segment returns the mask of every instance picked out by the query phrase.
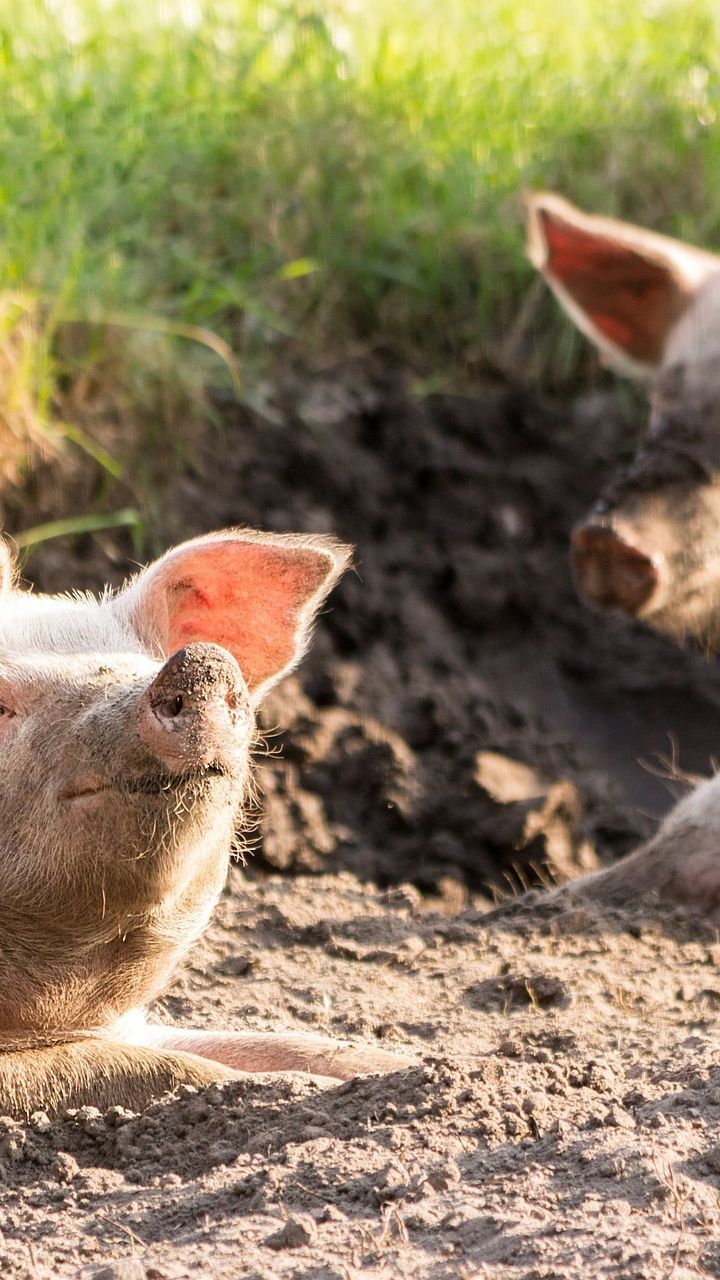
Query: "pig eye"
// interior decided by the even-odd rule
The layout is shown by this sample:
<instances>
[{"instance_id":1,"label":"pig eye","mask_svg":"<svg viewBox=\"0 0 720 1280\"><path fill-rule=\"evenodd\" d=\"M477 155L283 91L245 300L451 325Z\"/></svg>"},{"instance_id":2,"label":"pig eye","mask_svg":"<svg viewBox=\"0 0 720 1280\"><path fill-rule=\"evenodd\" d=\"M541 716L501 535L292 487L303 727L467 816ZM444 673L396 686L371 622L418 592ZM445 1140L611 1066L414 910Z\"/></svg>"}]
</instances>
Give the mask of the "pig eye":
<instances>
[{"instance_id":1,"label":"pig eye","mask_svg":"<svg viewBox=\"0 0 720 1280\"><path fill-rule=\"evenodd\" d=\"M4 718L9 719L14 717L16 713L4 704L0 704L0 718Z\"/></svg>"}]
</instances>

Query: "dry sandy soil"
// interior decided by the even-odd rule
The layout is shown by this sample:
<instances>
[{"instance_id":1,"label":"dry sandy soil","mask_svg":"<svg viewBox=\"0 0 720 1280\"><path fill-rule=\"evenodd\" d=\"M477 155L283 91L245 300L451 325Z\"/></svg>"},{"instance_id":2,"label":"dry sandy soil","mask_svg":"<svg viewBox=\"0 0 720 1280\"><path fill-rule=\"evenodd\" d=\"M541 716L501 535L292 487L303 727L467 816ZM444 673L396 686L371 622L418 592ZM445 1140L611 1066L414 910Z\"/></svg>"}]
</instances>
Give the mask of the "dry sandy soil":
<instances>
[{"instance_id":1,"label":"dry sandy soil","mask_svg":"<svg viewBox=\"0 0 720 1280\"><path fill-rule=\"evenodd\" d=\"M720 1276L720 1070L717 1049L720 944L714 929L673 909L630 904L624 913L515 899L492 908L499 887L569 877L625 852L650 832L678 789L657 759L675 755L688 772L710 770L720 703L720 674L700 659L621 621L594 617L575 601L566 565L566 534L637 430L609 392L583 398L565 417L540 407L528 394L498 385L471 397L415 398L408 373L385 361L359 361L317 376L288 377L257 412L219 404L219 423L165 494L166 541L228 523L333 531L358 545L358 571L337 591L304 669L274 695L264 714L271 754L258 761L265 803L252 858L232 872L210 933L158 1011L167 1020L206 1026L311 1029L385 1045L413 1060L406 1070L323 1089L299 1078L256 1081L163 1099L141 1115L83 1109L51 1122L39 1114L27 1125L0 1120L0 1273L16 1277L84 1276L105 1280L173 1280L201 1274L263 1280L362 1280L366 1277L637 1278ZM121 580L129 559L121 538L100 543L48 544L31 565L43 590ZM53 514L54 483L40 472L30 490L6 489L3 518L10 528ZM72 503L88 481L69 480Z\"/></svg>"}]
</instances>

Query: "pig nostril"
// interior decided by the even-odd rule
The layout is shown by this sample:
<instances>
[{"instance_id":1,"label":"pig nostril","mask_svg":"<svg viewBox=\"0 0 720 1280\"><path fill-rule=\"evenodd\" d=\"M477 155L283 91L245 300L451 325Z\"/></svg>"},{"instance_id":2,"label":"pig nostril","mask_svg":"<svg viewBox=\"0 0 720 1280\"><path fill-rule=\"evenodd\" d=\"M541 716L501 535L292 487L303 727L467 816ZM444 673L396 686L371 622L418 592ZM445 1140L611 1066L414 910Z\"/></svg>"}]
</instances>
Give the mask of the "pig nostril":
<instances>
[{"instance_id":1,"label":"pig nostril","mask_svg":"<svg viewBox=\"0 0 720 1280\"><path fill-rule=\"evenodd\" d=\"M659 584L660 574L658 562L651 554L627 541L612 527L588 525L574 530L571 541L571 558L574 575L581 593L594 604L622 609L634 615L652 598Z\"/></svg>"}]
</instances>

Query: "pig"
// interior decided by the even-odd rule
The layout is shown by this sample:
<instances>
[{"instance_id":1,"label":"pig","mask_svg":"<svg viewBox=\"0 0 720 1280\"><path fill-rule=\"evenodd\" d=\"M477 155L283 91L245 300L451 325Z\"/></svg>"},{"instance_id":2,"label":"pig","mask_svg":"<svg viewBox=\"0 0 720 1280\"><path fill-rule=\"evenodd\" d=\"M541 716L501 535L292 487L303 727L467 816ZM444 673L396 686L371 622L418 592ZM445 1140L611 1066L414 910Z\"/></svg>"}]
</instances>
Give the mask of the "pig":
<instances>
[{"instance_id":1,"label":"pig","mask_svg":"<svg viewBox=\"0 0 720 1280\"><path fill-rule=\"evenodd\" d=\"M611 218L587 215L556 195L538 192L528 200L528 254L573 320L612 364L647 383L650 407L648 435L633 461L613 479L592 510L571 532L571 563L579 592L592 606L620 610L681 641L689 637L710 653L720 653L720 256Z\"/></svg>"},{"instance_id":2,"label":"pig","mask_svg":"<svg viewBox=\"0 0 720 1280\"><path fill-rule=\"evenodd\" d=\"M143 1011L163 990L189 948L204 930L223 886L233 845L248 808L256 708L268 690L302 658L318 609L348 563L350 549L330 537L271 534L233 528L185 542L142 571L116 594L47 596L18 588L9 544L0 540L0 915L0 1113L20 1116L85 1104L137 1107L181 1083L202 1086L250 1072L300 1071L335 1080L406 1064L391 1055L310 1034L260 1034L154 1025Z\"/></svg>"},{"instance_id":3,"label":"pig","mask_svg":"<svg viewBox=\"0 0 720 1280\"><path fill-rule=\"evenodd\" d=\"M720 870L717 843L720 826L720 774L700 783L670 811L653 837L615 864L570 882L550 891L548 898L567 904L580 897L617 907L631 908L643 900L650 900L673 907L681 904L714 926L720 926ZM538 901L538 894L532 891L532 901Z\"/></svg>"}]
</instances>

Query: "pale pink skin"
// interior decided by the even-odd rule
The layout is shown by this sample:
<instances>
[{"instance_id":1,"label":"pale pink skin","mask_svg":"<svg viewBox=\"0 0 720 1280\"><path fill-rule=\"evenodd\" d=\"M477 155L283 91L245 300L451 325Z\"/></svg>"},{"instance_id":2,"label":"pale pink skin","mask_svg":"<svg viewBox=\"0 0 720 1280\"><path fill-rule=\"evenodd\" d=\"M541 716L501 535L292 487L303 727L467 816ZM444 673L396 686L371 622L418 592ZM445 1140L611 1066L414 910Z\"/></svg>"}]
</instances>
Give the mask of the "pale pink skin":
<instances>
[{"instance_id":1,"label":"pale pink skin","mask_svg":"<svg viewBox=\"0 0 720 1280\"><path fill-rule=\"evenodd\" d=\"M133 1102L177 1080L204 1082L232 1070L306 1070L336 1079L393 1064L388 1056L312 1036L201 1032L148 1025L143 1007L163 990L185 953L206 926L222 887L247 798L256 708L266 691L301 659L316 611L348 562L348 549L331 539L229 530L184 543L137 576L121 593L101 598L40 596L13 588L11 559L4 543L0 560L0 885L0 1046L20 1052L0 1054L0 1110L61 1105L84 1094L101 1101L103 1072L112 1101L114 1073Z\"/></svg>"},{"instance_id":2,"label":"pale pink skin","mask_svg":"<svg viewBox=\"0 0 720 1280\"><path fill-rule=\"evenodd\" d=\"M714 923L720 924L720 857L717 852L720 828L720 775L700 784L672 810L652 839L617 864L553 891L552 897L582 896L625 908L643 899L654 899L672 904L686 905Z\"/></svg>"}]
</instances>

